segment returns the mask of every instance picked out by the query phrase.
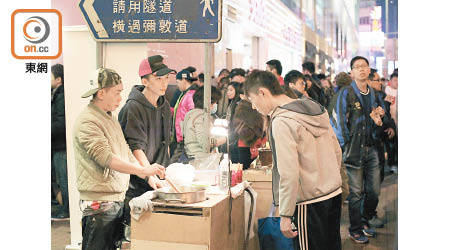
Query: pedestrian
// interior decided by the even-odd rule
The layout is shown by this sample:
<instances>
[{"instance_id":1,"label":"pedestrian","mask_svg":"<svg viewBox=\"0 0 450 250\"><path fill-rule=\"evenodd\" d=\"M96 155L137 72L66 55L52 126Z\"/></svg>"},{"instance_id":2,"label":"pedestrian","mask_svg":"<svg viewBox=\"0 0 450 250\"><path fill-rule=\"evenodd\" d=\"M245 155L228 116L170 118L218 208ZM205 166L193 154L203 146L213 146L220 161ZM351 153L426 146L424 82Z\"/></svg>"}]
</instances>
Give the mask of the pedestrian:
<instances>
[{"instance_id":1,"label":"pedestrian","mask_svg":"<svg viewBox=\"0 0 450 250\"><path fill-rule=\"evenodd\" d=\"M306 90L306 84L305 79L302 73L297 70L290 70L285 76L284 81L300 99L303 96L309 96Z\"/></svg>"},{"instance_id":2,"label":"pedestrian","mask_svg":"<svg viewBox=\"0 0 450 250\"><path fill-rule=\"evenodd\" d=\"M175 106L178 99L181 94L181 90L180 92L179 88L176 88L176 90L174 92L170 102L170 105L172 109L172 112ZM186 70L190 72L193 77L193 78L197 78L195 76L196 68L192 66L189 66L182 70ZM195 84L198 82L194 81L192 82Z\"/></svg>"},{"instance_id":3,"label":"pedestrian","mask_svg":"<svg viewBox=\"0 0 450 250\"><path fill-rule=\"evenodd\" d=\"M307 90L311 98L317 101L322 105L326 107L326 103L324 91L320 81L315 73L315 64L312 62L307 61L302 64L303 72L302 72L306 79L308 85L307 86ZM305 77L310 75L310 78Z\"/></svg>"},{"instance_id":4,"label":"pedestrian","mask_svg":"<svg viewBox=\"0 0 450 250\"><path fill-rule=\"evenodd\" d=\"M118 119L111 113L120 106L123 85L120 76L113 69L99 68L95 73L88 84L91 89L84 94L83 98L93 96L90 102L79 115L75 122L73 132L73 142L75 163L77 179L77 186L80 196L80 208L82 212L82 250L96 250L100 249L111 250L117 249L123 236L124 201L129 182L129 174L137 175L141 177L157 175L164 179L164 167L157 164L141 166L134 156L127 144Z\"/></svg>"},{"instance_id":5,"label":"pedestrian","mask_svg":"<svg viewBox=\"0 0 450 250\"><path fill-rule=\"evenodd\" d=\"M328 80L326 76L323 74L318 74L317 76L321 83L323 89L325 100L323 107L328 107L334 94L334 90L332 88L331 84Z\"/></svg>"},{"instance_id":6,"label":"pedestrian","mask_svg":"<svg viewBox=\"0 0 450 250\"><path fill-rule=\"evenodd\" d=\"M229 76L231 80L231 82L235 82L244 83L246 78L246 71L244 69L240 68L233 68L230 73Z\"/></svg>"},{"instance_id":7,"label":"pedestrian","mask_svg":"<svg viewBox=\"0 0 450 250\"><path fill-rule=\"evenodd\" d=\"M227 86L227 90L226 94L228 101L228 105L226 115L227 113L227 119L230 124L232 123L233 118L235 109L237 105L241 100L241 96L243 92L242 88L242 84L238 82L232 82Z\"/></svg>"},{"instance_id":8,"label":"pedestrian","mask_svg":"<svg viewBox=\"0 0 450 250\"><path fill-rule=\"evenodd\" d=\"M284 85L284 80L282 76L281 77L282 71L282 66L280 61L275 59L274 59L266 62L266 70L272 73L277 77L278 81L281 86Z\"/></svg>"},{"instance_id":9,"label":"pedestrian","mask_svg":"<svg viewBox=\"0 0 450 250\"><path fill-rule=\"evenodd\" d=\"M224 68L219 72L219 74L216 79L218 87L220 88L219 84L222 78L227 77L229 77L230 71L228 69Z\"/></svg>"},{"instance_id":10,"label":"pedestrian","mask_svg":"<svg viewBox=\"0 0 450 250\"><path fill-rule=\"evenodd\" d=\"M55 176L61 193L62 203L56 214L52 214L51 219L56 221L59 220L64 220L69 218L69 202L68 185L67 164L66 141L65 109L64 80L64 67L60 64L56 64L51 67L51 85L52 89L51 110L51 141L52 157L51 157L54 168Z\"/></svg>"},{"instance_id":11,"label":"pedestrian","mask_svg":"<svg viewBox=\"0 0 450 250\"><path fill-rule=\"evenodd\" d=\"M217 115L219 118L225 118L227 113L227 108L229 104L229 100L227 96L228 88L229 83L230 85L230 79L227 75L227 77L222 77L218 83L218 88L221 93L221 98L218 102L218 106Z\"/></svg>"},{"instance_id":12,"label":"pedestrian","mask_svg":"<svg viewBox=\"0 0 450 250\"><path fill-rule=\"evenodd\" d=\"M292 99L285 95L275 76L267 71L254 71L249 76L244 86L245 93L254 108L264 116L270 116L269 139L273 157L273 183L272 188L275 206L279 206L281 219L280 229L287 238L295 238L294 243L295 249L330 249L337 250L341 249L340 226L341 204L341 179L340 174L341 150L337 140L328 120L328 115L324 107L309 98ZM294 232L292 228L293 221L299 232Z\"/></svg>"},{"instance_id":13,"label":"pedestrian","mask_svg":"<svg viewBox=\"0 0 450 250\"><path fill-rule=\"evenodd\" d=\"M204 73L200 73L198 76L197 86L200 87L204 86ZM215 82L213 81L212 80L213 80L212 78L210 84L211 83ZM211 85L212 87L212 84Z\"/></svg>"},{"instance_id":14,"label":"pedestrian","mask_svg":"<svg viewBox=\"0 0 450 250\"><path fill-rule=\"evenodd\" d=\"M201 87L196 90L193 97L194 105L194 109L190 110L186 115L182 125L184 149L185 149L186 156L188 159L193 158L197 158L199 154L205 153L209 153L205 146L204 141L208 134L210 132L205 130L203 113L204 99L204 87ZM217 101L221 98L221 94L219 90L213 86L211 86L211 115L215 114L217 107ZM226 141L226 137L210 137L211 139L210 147L211 149L224 144ZM210 127L212 128L213 120L211 116L211 123Z\"/></svg>"},{"instance_id":15,"label":"pedestrian","mask_svg":"<svg viewBox=\"0 0 450 250\"><path fill-rule=\"evenodd\" d=\"M327 110L330 116L332 115L332 111L337 101L338 93L340 90L341 89L346 86L349 86L352 82L353 81L350 75L345 72L341 72L336 76L335 80L336 84L336 93L332 98L329 105L328 104Z\"/></svg>"},{"instance_id":16,"label":"pedestrian","mask_svg":"<svg viewBox=\"0 0 450 250\"><path fill-rule=\"evenodd\" d=\"M394 120L390 117L390 109L389 105L385 105L385 101L384 101L386 94L382 90L382 84L380 80L380 77L375 69L371 69L368 79L368 85L374 89L375 97L377 101L377 104L381 106L385 112L382 118L384 124L378 129L382 130L377 134L381 134L374 140L374 144L378 154L379 163L380 171L380 184L384 179L385 153L385 144L389 143L389 140L392 140L395 135L395 124ZM371 219L367 222L372 226L378 228L383 227L384 223L378 216L376 209L375 212Z\"/></svg>"},{"instance_id":17,"label":"pedestrian","mask_svg":"<svg viewBox=\"0 0 450 250\"><path fill-rule=\"evenodd\" d=\"M333 108L334 108L336 104L339 90L346 86L349 86L352 82L353 81L351 77L345 72L341 72L336 76L335 80L336 88L336 93L332 98L329 105L328 104L327 110L330 117L333 115ZM348 177L347 172L344 161L341 161L341 165L342 189L342 204L347 203L348 203L348 200L347 200L349 193Z\"/></svg>"},{"instance_id":18,"label":"pedestrian","mask_svg":"<svg viewBox=\"0 0 450 250\"><path fill-rule=\"evenodd\" d=\"M180 123L183 121L185 116L187 112L194 108L193 96L198 86L193 82L197 80L197 78L193 77L192 73L187 70L183 70L178 72L176 76L177 86L181 93L174 108L173 117L172 133L170 146L171 158L170 163L176 162L179 158L182 148L180 148L181 144L178 144L183 140L183 136ZM174 152L177 150L177 153Z\"/></svg>"},{"instance_id":19,"label":"pedestrian","mask_svg":"<svg viewBox=\"0 0 450 250\"><path fill-rule=\"evenodd\" d=\"M390 112L389 112L395 123L396 127L398 127L398 112L397 108L398 104L398 68L390 77L390 81L388 86L386 86L385 91L386 95L385 102L386 100L386 105L390 107ZM388 166L390 166L390 173L398 173L398 162L397 158L398 152L398 140L396 135L387 143L388 161Z\"/></svg>"},{"instance_id":20,"label":"pedestrian","mask_svg":"<svg viewBox=\"0 0 450 250\"><path fill-rule=\"evenodd\" d=\"M265 135L267 121L262 115L252 108L252 105L243 93L243 89L241 89L240 96L240 100L237 104L235 109L230 128L232 134L231 138L234 148L237 146L238 160L232 156L232 163L241 163L244 170L249 169L252 162L258 157L259 153L258 149L266 144L267 138Z\"/></svg>"},{"instance_id":21,"label":"pedestrian","mask_svg":"<svg viewBox=\"0 0 450 250\"><path fill-rule=\"evenodd\" d=\"M239 162L238 139L239 141L238 135L234 132L233 125L233 121L235 110L237 106L241 100L241 96L243 92L242 88L242 84L238 82L232 82L228 85L226 94L228 102L229 103L227 109L226 114L226 118L228 122L228 126L229 130L228 132L229 136L229 151L230 159L234 164ZM227 151L223 146L222 151Z\"/></svg>"},{"instance_id":22,"label":"pedestrian","mask_svg":"<svg viewBox=\"0 0 450 250\"><path fill-rule=\"evenodd\" d=\"M368 222L373 216L378 203L378 198L380 191L380 172L378 156L375 146L377 127L382 126L379 110L383 108L377 106L374 90L368 84L368 78L370 71L368 60L360 56L356 56L351 60L350 65L354 79L350 86L346 86L339 91L336 104L333 109L330 117L330 121L343 150L343 160L346 167L349 180L349 210L350 226L349 230L350 238L358 243L369 243L367 236L374 237L376 231L370 226ZM364 201L363 208L361 213L361 203L364 195Z\"/></svg>"},{"instance_id":23,"label":"pedestrian","mask_svg":"<svg viewBox=\"0 0 450 250\"><path fill-rule=\"evenodd\" d=\"M304 77L306 85L305 84L306 91L309 97L316 101L320 103L319 101L320 99L320 90L318 86L315 82L310 75L304 75Z\"/></svg>"}]
</instances>

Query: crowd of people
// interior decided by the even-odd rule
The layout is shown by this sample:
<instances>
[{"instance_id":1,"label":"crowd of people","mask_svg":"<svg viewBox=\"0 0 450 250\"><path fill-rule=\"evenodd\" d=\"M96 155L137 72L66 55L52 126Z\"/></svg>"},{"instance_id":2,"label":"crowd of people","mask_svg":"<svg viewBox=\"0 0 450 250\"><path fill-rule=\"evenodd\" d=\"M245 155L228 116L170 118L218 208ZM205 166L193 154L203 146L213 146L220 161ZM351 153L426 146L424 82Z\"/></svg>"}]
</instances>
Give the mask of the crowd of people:
<instances>
[{"instance_id":1,"label":"crowd of people","mask_svg":"<svg viewBox=\"0 0 450 250\"><path fill-rule=\"evenodd\" d=\"M165 65L162 56L154 55L142 60L137 69L141 82L133 87L117 118L111 113L121 105L123 84L119 73L112 69L98 68L92 81L97 85L81 97L92 99L75 121L73 136L77 184L83 216L82 221L83 249L116 249L123 234L123 225L130 224L130 209L128 203L131 199L151 190L166 186L164 179L166 166L174 162L186 162L203 153L216 152L229 153L232 163L241 163L246 170L258 156L258 150L269 142L273 157L273 182L274 204L280 208L280 229L285 236L294 239L296 249L341 249L340 222L342 203L348 202L350 220L349 235L356 243L367 243L376 233L375 228L383 226L384 221L378 218L376 210L386 165L392 172L397 173L397 104L398 70L394 71L388 81L384 81L364 57L356 56L350 62L350 72L341 72L334 76L316 73L315 64L307 61L302 64L302 70L292 69L282 77L283 67L276 59L266 62L266 70L222 69L217 76L211 79L211 122L218 118L228 120L228 137L211 135L204 128L204 73L198 74L192 65L177 72ZM65 136L63 65L58 64L51 67L52 77L52 203L60 197L61 207L51 220L65 219L69 217ZM169 74L176 74L177 90L169 101L165 96L169 81ZM210 137L209 146L203 143Z\"/></svg>"}]
</instances>

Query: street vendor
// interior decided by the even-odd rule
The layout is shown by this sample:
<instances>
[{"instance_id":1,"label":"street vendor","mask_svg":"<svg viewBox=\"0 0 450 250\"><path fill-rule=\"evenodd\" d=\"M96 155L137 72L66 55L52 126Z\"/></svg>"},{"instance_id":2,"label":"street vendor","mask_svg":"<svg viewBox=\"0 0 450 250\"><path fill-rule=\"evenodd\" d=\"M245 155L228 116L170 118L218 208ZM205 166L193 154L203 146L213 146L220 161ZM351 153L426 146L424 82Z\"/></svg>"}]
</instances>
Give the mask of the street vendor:
<instances>
[{"instance_id":1,"label":"street vendor","mask_svg":"<svg viewBox=\"0 0 450 250\"><path fill-rule=\"evenodd\" d=\"M171 126L171 116L170 105L164 96L169 83L169 74L176 71L168 68L163 62L163 57L159 55L154 55L142 60L139 66L139 75L142 85L134 85L125 104L119 113L118 117L126 140L133 154L142 166L153 164L160 165L167 167L169 163L169 142ZM135 175L131 175L129 188L126 194L125 205L125 220L128 225L130 216L128 203L132 198L137 197L148 191L162 187L166 184L154 176L147 176L143 179Z\"/></svg>"},{"instance_id":2,"label":"street vendor","mask_svg":"<svg viewBox=\"0 0 450 250\"><path fill-rule=\"evenodd\" d=\"M341 151L339 144L329 122L328 114L323 106L308 97L293 99L285 95L276 77L270 72L254 70L249 76L244 85L245 94L252 103L253 108L265 116L270 115L269 139L273 157L273 176L272 187L274 202L279 208L281 218L280 229L287 238L295 238L294 243L295 249L323 249L341 249L340 226L341 204L341 179L340 175ZM292 220L299 232L294 232L292 225Z\"/></svg>"},{"instance_id":3,"label":"street vendor","mask_svg":"<svg viewBox=\"0 0 450 250\"><path fill-rule=\"evenodd\" d=\"M77 187L80 194L80 205L82 212L82 250L89 250L108 249L114 250L118 247L123 235L123 228L122 223L124 212L124 200L129 182L129 174L137 175L142 177L156 175L164 178L165 172L164 167L156 164L152 165L148 164L141 166L132 153L127 144L117 118L111 113L120 106L123 85L120 76L113 69L101 68L94 73L89 85L91 89L84 94L83 98L94 96L87 107L83 110L75 121L73 133L73 142L77 179Z\"/></svg>"}]
</instances>

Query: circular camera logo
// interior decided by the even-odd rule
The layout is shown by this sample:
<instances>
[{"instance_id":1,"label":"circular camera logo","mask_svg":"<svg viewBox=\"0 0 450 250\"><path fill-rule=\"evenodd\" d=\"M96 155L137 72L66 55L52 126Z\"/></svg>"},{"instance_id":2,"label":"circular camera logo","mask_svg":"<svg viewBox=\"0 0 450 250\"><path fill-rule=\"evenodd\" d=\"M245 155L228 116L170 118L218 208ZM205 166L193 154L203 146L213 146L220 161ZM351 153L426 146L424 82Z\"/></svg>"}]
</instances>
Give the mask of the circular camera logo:
<instances>
[{"instance_id":1,"label":"circular camera logo","mask_svg":"<svg viewBox=\"0 0 450 250\"><path fill-rule=\"evenodd\" d=\"M24 37L27 41L34 44L38 44L43 42L49 37L50 31L50 27L47 21L41 17L37 16L34 16L27 19L23 27L23 31Z\"/></svg>"}]
</instances>

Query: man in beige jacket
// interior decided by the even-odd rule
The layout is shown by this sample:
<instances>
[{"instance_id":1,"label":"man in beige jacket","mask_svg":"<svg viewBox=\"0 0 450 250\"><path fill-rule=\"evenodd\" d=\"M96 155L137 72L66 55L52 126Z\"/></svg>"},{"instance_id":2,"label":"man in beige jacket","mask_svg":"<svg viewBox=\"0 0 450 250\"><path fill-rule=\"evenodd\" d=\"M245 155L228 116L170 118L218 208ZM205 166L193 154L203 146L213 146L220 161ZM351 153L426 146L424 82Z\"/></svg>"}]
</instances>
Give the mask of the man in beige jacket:
<instances>
[{"instance_id":1,"label":"man in beige jacket","mask_svg":"<svg viewBox=\"0 0 450 250\"><path fill-rule=\"evenodd\" d=\"M297 249L330 249L341 250L340 227L341 203L341 187L340 166L342 154L338 142L329 122L329 117L324 107L315 101L307 97L293 99L285 95L275 76L271 72L255 71L249 75L244 85L245 94L251 102L253 107L265 116L270 115L269 140L273 154L273 172L272 187L274 202L279 208L281 218L280 229L287 238L295 238L293 246ZM298 228L299 232L294 232L292 223Z\"/></svg>"},{"instance_id":2,"label":"man in beige jacket","mask_svg":"<svg viewBox=\"0 0 450 250\"><path fill-rule=\"evenodd\" d=\"M134 174L143 178L156 174L164 179L164 167L157 164L141 166L131 152L126 142L117 118L110 113L118 108L121 100L121 93L123 89L121 78L113 69L100 68L94 74L90 84L91 89L84 94L83 98L93 96L92 100L78 117L74 125L73 138L78 190L80 194L80 206L83 213L82 218L82 249L100 249L105 250L116 249L123 234L122 220L124 215L124 199L129 183L129 174Z\"/></svg>"}]
</instances>

